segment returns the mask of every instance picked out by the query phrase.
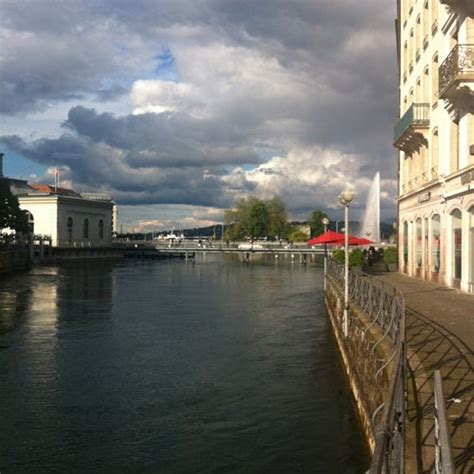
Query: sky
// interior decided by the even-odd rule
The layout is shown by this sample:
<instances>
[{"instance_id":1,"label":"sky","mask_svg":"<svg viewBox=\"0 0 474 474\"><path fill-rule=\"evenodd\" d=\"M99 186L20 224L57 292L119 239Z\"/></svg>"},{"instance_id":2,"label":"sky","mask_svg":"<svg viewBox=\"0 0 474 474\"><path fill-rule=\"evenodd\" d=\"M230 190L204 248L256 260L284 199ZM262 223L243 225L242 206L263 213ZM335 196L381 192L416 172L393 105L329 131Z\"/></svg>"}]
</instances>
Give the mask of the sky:
<instances>
[{"instance_id":1,"label":"sky","mask_svg":"<svg viewBox=\"0 0 474 474\"><path fill-rule=\"evenodd\" d=\"M377 170L381 172L381 216L392 220L396 214L396 155L392 145L393 127L396 120L397 86L395 39L395 1L361 0L111 0L1 0L0 5L0 148L5 154L4 174L47 184L53 182L54 168L59 167L61 185L81 191L105 191L119 204L119 220L127 229L156 230L212 225L222 222L223 213L239 199L253 194L262 198L281 196L292 219L305 220L314 209L325 210L333 220L343 215L337 196L348 184L358 193L350 215L359 219L364 211L367 191Z\"/></svg>"}]
</instances>

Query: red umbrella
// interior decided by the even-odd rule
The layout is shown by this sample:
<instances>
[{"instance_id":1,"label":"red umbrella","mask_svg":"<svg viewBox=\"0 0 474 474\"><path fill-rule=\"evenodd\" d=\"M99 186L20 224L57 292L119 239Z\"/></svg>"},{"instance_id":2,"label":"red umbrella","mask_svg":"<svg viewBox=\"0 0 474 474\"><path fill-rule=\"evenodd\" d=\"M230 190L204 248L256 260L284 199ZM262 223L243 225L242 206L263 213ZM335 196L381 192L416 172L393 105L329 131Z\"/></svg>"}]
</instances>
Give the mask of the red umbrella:
<instances>
[{"instance_id":1,"label":"red umbrella","mask_svg":"<svg viewBox=\"0 0 474 474\"><path fill-rule=\"evenodd\" d=\"M331 244L344 242L344 234L337 232L332 231L328 231L324 233L307 241L307 245L327 244Z\"/></svg>"},{"instance_id":2,"label":"red umbrella","mask_svg":"<svg viewBox=\"0 0 474 474\"><path fill-rule=\"evenodd\" d=\"M357 237L349 235L349 245L367 245L375 243L369 239Z\"/></svg>"}]
</instances>

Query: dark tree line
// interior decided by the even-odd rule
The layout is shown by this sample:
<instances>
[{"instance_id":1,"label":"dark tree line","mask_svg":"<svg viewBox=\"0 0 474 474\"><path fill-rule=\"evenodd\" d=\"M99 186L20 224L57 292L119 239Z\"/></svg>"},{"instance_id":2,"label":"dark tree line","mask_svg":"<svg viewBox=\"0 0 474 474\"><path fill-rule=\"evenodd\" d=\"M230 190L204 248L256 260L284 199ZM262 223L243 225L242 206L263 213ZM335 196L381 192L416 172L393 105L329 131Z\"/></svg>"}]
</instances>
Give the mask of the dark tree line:
<instances>
[{"instance_id":1,"label":"dark tree line","mask_svg":"<svg viewBox=\"0 0 474 474\"><path fill-rule=\"evenodd\" d=\"M3 178L0 178L0 230L2 229L9 228L14 230L18 233L28 233L28 220L25 212L20 209L17 197L11 193L9 181Z\"/></svg>"}]
</instances>

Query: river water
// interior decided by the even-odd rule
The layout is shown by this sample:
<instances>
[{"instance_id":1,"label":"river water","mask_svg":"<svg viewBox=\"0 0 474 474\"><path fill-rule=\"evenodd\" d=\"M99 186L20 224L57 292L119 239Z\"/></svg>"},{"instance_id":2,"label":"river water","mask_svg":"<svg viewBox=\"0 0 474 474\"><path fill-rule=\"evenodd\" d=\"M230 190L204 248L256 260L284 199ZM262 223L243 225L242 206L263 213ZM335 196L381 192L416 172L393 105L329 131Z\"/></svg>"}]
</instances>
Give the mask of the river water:
<instances>
[{"instance_id":1,"label":"river water","mask_svg":"<svg viewBox=\"0 0 474 474\"><path fill-rule=\"evenodd\" d=\"M73 264L59 267L42 267L0 279L0 473L141 473L359 473L366 467L366 451L324 309L321 268L281 260L240 263L236 258L208 256L191 261L129 261L118 263Z\"/></svg>"}]
</instances>

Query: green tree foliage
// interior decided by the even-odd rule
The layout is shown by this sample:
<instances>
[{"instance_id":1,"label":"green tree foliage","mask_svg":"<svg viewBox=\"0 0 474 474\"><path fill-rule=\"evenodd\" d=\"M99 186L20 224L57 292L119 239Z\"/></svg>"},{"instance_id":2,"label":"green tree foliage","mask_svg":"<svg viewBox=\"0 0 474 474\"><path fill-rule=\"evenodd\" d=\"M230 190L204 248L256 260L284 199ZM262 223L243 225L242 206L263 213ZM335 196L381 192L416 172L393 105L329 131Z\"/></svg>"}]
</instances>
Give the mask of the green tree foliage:
<instances>
[{"instance_id":1,"label":"green tree foliage","mask_svg":"<svg viewBox=\"0 0 474 474\"><path fill-rule=\"evenodd\" d=\"M309 239L306 233L299 229L291 229L289 232L287 237L289 241L294 242L305 242Z\"/></svg>"},{"instance_id":2,"label":"green tree foliage","mask_svg":"<svg viewBox=\"0 0 474 474\"><path fill-rule=\"evenodd\" d=\"M289 230L288 223L288 216L284 205L282 201L279 197L275 197L266 203L268 209L269 215L269 222L268 235L272 237L285 238Z\"/></svg>"},{"instance_id":3,"label":"green tree foliage","mask_svg":"<svg viewBox=\"0 0 474 474\"><path fill-rule=\"evenodd\" d=\"M224 217L226 229L225 232L225 239L233 241L241 240L247 237L255 239L265 237L280 238L284 237L288 227L287 214L283 203L278 197L268 200L263 200L252 196L245 199L239 200L234 209L227 210Z\"/></svg>"},{"instance_id":4,"label":"green tree foliage","mask_svg":"<svg viewBox=\"0 0 474 474\"><path fill-rule=\"evenodd\" d=\"M28 224L26 214L20 209L18 200L11 192L8 180L4 179L0 179L0 229L5 228L9 228L14 230L19 233L28 233Z\"/></svg>"},{"instance_id":5,"label":"green tree foliage","mask_svg":"<svg viewBox=\"0 0 474 474\"><path fill-rule=\"evenodd\" d=\"M310 216L307 223L310 227L311 231L311 235L312 237L320 235L324 233L324 226L322 222L323 218L328 218L327 214L318 210L314 210Z\"/></svg>"}]
</instances>

